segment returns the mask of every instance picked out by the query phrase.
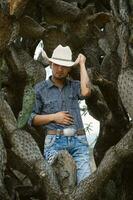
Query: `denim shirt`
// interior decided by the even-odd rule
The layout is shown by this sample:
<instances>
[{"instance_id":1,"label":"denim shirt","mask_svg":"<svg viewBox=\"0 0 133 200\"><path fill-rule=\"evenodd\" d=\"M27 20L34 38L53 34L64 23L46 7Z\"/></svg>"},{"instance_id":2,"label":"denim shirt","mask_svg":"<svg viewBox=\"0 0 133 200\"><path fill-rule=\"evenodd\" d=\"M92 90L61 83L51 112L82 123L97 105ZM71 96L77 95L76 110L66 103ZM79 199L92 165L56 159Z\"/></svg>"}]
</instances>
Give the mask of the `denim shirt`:
<instances>
[{"instance_id":1,"label":"denim shirt","mask_svg":"<svg viewBox=\"0 0 133 200\"><path fill-rule=\"evenodd\" d=\"M74 124L70 126L76 129L83 129L83 123L81 117L79 105L78 101L84 99L84 97L80 95L80 81L75 80L67 79L62 89L61 89L54 85L54 84L49 77L49 79L41 82L35 85L36 102L35 103L31 116L28 123L32 125L32 121L35 116L35 115L39 114L40 115L45 115L54 113L62 111L67 111L72 115L74 120ZM69 126L67 125L63 125L51 122L51 123L42 126L45 128L48 130L57 129L63 129Z\"/></svg>"}]
</instances>

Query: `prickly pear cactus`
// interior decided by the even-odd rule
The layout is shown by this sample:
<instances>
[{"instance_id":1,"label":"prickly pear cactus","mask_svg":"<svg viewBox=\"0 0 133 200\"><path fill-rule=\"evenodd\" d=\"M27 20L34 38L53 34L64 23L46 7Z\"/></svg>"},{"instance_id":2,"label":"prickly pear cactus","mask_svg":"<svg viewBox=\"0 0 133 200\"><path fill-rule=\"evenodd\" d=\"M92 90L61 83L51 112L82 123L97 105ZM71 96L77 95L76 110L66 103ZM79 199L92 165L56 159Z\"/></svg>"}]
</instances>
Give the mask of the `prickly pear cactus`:
<instances>
[{"instance_id":1,"label":"prickly pear cactus","mask_svg":"<svg viewBox=\"0 0 133 200\"><path fill-rule=\"evenodd\" d=\"M1 134L2 134L2 130L0 128L0 199L3 200L1 199L5 200L9 200L9 197L7 192L4 186L4 172L6 167L6 163L7 159L6 152L3 141Z\"/></svg>"},{"instance_id":2,"label":"prickly pear cactus","mask_svg":"<svg viewBox=\"0 0 133 200\"><path fill-rule=\"evenodd\" d=\"M18 128L20 128L24 127L29 117L33 107L33 105L35 101L35 96L34 91L32 87L38 82L43 80L46 76L46 72L44 67L39 62L35 60L25 51L16 47L12 44L10 47L10 51L13 59L15 63L17 68L14 70L18 71L18 73L22 74L22 73L26 75L25 87L24 92L23 98L22 109L18 117ZM14 73L16 73L15 71Z\"/></svg>"},{"instance_id":3,"label":"prickly pear cactus","mask_svg":"<svg viewBox=\"0 0 133 200\"><path fill-rule=\"evenodd\" d=\"M133 117L133 70L130 68L124 68L126 69L122 69L118 79L118 87L120 95L121 98L124 106L132 119Z\"/></svg>"},{"instance_id":4,"label":"prickly pear cactus","mask_svg":"<svg viewBox=\"0 0 133 200\"><path fill-rule=\"evenodd\" d=\"M29 118L33 108L33 106L35 102L35 93L33 88L31 87L33 86L28 86L30 85L26 86L25 90L24 91L23 101L22 110L19 114L18 118L17 123L18 128L23 128L26 124Z\"/></svg>"},{"instance_id":5,"label":"prickly pear cactus","mask_svg":"<svg viewBox=\"0 0 133 200\"><path fill-rule=\"evenodd\" d=\"M0 176L4 174L5 167L7 158L6 156L6 152L3 141L1 134L2 130L0 128Z\"/></svg>"}]
</instances>

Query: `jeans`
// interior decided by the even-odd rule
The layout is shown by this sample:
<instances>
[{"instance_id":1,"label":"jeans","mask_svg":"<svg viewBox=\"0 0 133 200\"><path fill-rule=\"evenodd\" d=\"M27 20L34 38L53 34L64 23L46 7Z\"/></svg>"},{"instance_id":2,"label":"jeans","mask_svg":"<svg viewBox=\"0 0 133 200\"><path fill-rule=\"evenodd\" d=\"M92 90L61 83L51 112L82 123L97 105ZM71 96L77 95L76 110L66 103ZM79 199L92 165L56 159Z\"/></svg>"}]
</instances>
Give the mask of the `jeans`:
<instances>
[{"instance_id":1,"label":"jeans","mask_svg":"<svg viewBox=\"0 0 133 200\"><path fill-rule=\"evenodd\" d=\"M52 163L54 159L57 155L60 150L67 150L71 155L75 161L76 162L77 172L77 184L79 184L81 180L82 180L90 175L91 171L90 169L89 158L89 148L87 140L85 135L79 136L75 135L75 136L54 135L47 135L45 139L45 143L44 154L45 159L50 163Z\"/></svg>"}]
</instances>

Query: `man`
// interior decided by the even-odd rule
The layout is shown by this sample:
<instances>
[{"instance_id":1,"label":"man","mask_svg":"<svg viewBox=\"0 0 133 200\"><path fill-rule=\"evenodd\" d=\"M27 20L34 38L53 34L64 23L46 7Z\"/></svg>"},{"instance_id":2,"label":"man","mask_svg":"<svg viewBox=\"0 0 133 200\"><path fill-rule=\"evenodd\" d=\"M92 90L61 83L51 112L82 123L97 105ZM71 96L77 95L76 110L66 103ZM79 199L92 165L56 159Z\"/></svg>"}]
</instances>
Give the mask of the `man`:
<instances>
[{"instance_id":1,"label":"man","mask_svg":"<svg viewBox=\"0 0 133 200\"><path fill-rule=\"evenodd\" d=\"M31 116L31 122L34 126L38 126L42 125L47 130L47 134L45 140L44 155L50 164L57 155L60 150L67 150L71 154L74 159L76 163L77 169L77 182L78 184L81 180L90 175L89 156L89 151L88 144L82 122L80 112L78 101L79 99L83 99L91 94L90 83L85 66L86 59L84 55L80 54L74 63L72 60L72 54L71 50L68 46L64 47L60 45L55 48L52 55L52 58L48 58L51 65L52 72L52 76L47 80L43 81L35 86L36 98L36 103ZM80 81L76 81L68 78L69 73L73 65L79 64L80 70Z\"/></svg>"}]
</instances>

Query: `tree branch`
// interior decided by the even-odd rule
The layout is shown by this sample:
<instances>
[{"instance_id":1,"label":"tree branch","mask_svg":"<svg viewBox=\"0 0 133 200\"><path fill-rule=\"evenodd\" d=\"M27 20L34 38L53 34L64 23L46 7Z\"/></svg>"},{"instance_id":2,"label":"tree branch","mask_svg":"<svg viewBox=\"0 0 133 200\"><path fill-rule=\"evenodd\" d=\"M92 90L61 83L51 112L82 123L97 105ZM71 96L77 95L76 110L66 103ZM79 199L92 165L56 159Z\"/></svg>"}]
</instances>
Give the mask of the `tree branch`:
<instances>
[{"instance_id":1,"label":"tree branch","mask_svg":"<svg viewBox=\"0 0 133 200\"><path fill-rule=\"evenodd\" d=\"M41 185L42 192L47 194L48 195L50 200L54 199L52 198L58 199L61 194L58 183L57 183L55 175L52 169L47 163L44 159L36 143L32 137L28 132L16 128L16 121L14 116L9 106L0 95L0 111L1 109L0 116L0 120L2 123L7 135L7 139L8 139L12 147L11 146L11 150L21 161L22 159L22 163L25 163L28 168L28 172L30 170L32 175L33 172L33 176L37 176L39 181Z\"/></svg>"},{"instance_id":2,"label":"tree branch","mask_svg":"<svg viewBox=\"0 0 133 200\"><path fill-rule=\"evenodd\" d=\"M131 128L125 136L120 140L118 144L110 148L105 155L101 163L96 171L88 178L82 182L81 183L70 196L70 200L78 200L82 199L87 200L93 200L99 196L99 195L102 191L102 190L106 183L107 184L109 179L113 176L115 170L116 172L118 168L122 163L124 163L126 159L130 156L133 156L133 128Z\"/></svg>"},{"instance_id":3,"label":"tree branch","mask_svg":"<svg viewBox=\"0 0 133 200\"><path fill-rule=\"evenodd\" d=\"M3 142L2 135L2 131L0 127L0 198L5 200L9 200L10 199L8 194L5 188L4 181L4 176L6 167L7 159L7 155L5 147Z\"/></svg>"},{"instance_id":4,"label":"tree branch","mask_svg":"<svg viewBox=\"0 0 133 200\"><path fill-rule=\"evenodd\" d=\"M38 23L30 17L28 16L23 16L23 17L19 19L20 27L20 35L24 37L27 37L31 39L41 39L43 36L45 32L45 28L44 28Z\"/></svg>"}]
</instances>

